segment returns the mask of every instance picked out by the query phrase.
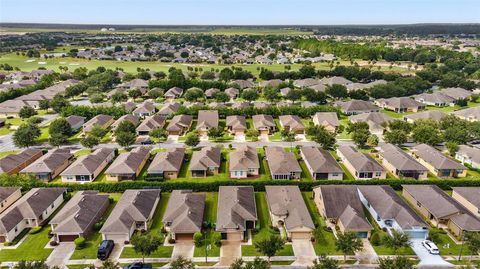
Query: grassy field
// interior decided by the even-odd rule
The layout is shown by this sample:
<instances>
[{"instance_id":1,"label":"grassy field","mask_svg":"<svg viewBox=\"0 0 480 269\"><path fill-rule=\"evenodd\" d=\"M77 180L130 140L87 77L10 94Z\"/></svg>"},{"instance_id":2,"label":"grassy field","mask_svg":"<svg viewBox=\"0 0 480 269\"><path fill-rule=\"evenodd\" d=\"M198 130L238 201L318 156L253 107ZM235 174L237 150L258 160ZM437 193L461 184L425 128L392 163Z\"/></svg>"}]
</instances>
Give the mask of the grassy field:
<instances>
[{"instance_id":1,"label":"grassy field","mask_svg":"<svg viewBox=\"0 0 480 269\"><path fill-rule=\"evenodd\" d=\"M257 231L253 236L253 243L263 240L267 238L272 235L280 235L280 233L270 228L271 222L269 215L268 209L268 205L266 200L265 193L256 193L255 195L257 208L258 222L257 227L259 227ZM261 256L262 254L258 252L254 245L242 245L242 256ZM293 250L291 245L286 245L283 249L276 254L276 256L293 256Z\"/></svg>"}]
</instances>

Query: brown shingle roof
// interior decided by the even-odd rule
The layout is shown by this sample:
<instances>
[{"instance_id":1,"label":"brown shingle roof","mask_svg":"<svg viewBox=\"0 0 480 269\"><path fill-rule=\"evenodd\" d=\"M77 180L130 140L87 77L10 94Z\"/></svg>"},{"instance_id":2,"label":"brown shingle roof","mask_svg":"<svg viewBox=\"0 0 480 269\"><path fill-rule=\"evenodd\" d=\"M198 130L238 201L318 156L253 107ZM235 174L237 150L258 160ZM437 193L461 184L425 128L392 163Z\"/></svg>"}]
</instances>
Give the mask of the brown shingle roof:
<instances>
[{"instance_id":1,"label":"brown shingle roof","mask_svg":"<svg viewBox=\"0 0 480 269\"><path fill-rule=\"evenodd\" d=\"M398 147L392 144L385 143L380 146L380 153L384 159L394 166L397 169L403 171L407 170L410 171L427 171L429 170L422 165L411 156Z\"/></svg>"},{"instance_id":2,"label":"brown shingle roof","mask_svg":"<svg viewBox=\"0 0 480 269\"><path fill-rule=\"evenodd\" d=\"M214 128L218 127L219 118L218 115L218 111L214 110L200 110L198 113L198 117L196 129L199 130Z\"/></svg>"},{"instance_id":3,"label":"brown shingle roof","mask_svg":"<svg viewBox=\"0 0 480 269\"><path fill-rule=\"evenodd\" d=\"M221 163L221 152L220 148L216 147L208 146L203 148L199 151L194 151L191 159L190 166L190 170L208 170L209 167L213 167L217 168L220 167Z\"/></svg>"},{"instance_id":4,"label":"brown shingle roof","mask_svg":"<svg viewBox=\"0 0 480 269\"><path fill-rule=\"evenodd\" d=\"M185 148L174 148L168 150L165 152L161 152L157 153L155 157L151 163L148 169L148 173L158 173L168 171L174 171L179 172L181 168L185 154Z\"/></svg>"},{"instance_id":5,"label":"brown shingle roof","mask_svg":"<svg viewBox=\"0 0 480 269\"><path fill-rule=\"evenodd\" d=\"M257 221L257 214L254 190L252 186L220 186L219 188L216 227L216 231L222 232L231 229L235 229L239 231L246 231L246 221Z\"/></svg>"},{"instance_id":6,"label":"brown shingle roof","mask_svg":"<svg viewBox=\"0 0 480 269\"><path fill-rule=\"evenodd\" d=\"M138 147L129 152L120 154L105 172L107 174L135 174L142 162L146 157L149 153L149 149L145 147Z\"/></svg>"},{"instance_id":7,"label":"brown shingle roof","mask_svg":"<svg viewBox=\"0 0 480 269\"><path fill-rule=\"evenodd\" d=\"M83 155L74 162L66 169L61 173L61 176L68 175L91 175L107 158L110 155L115 151L111 148L99 148L92 153L87 155Z\"/></svg>"},{"instance_id":8,"label":"brown shingle roof","mask_svg":"<svg viewBox=\"0 0 480 269\"><path fill-rule=\"evenodd\" d=\"M171 231L175 233L191 233L200 232L202 227L205 204L205 193L194 193L190 190L173 190L170 197L169 201L163 220L164 223L170 223Z\"/></svg>"},{"instance_id":9,"label":"brown shingle roof","mask_svg":"<svg viewBox=\"0 0 480 269\"><path fill-rule=\"evenodd\" d=\"M259 158L257 152L255 148L246 145L237 149L237 151L230 153L229 167L229 171L247 170L250 168L260 168Z\"/></svg>"},{"instance_id":10,"label":"brown shingle roof","mask_svg":"<svg viewBox=\"0 0 480 269\"><path fill-rule=\"evenodd\" d=\"M436 169L450 169L465 170L466 167L446 156L437 150L430 146L425 144L421 144L413 147L412 152L417 156L433 166Z\"/></svg>"},{"instance_id":11,"label":"brown shingle roof","mask_svg":"<svg viewBox=\"0 0 480 269\"><path fill-rule=\"evenodd\" d=\"M301 172L302 170L296 159L294 154L291 152L285 152L283 148L274 146L270 146L265 148L265 154L271 174L285 174L293 172Z\"/></svg>"},{"instance_id":12,"label":"brown shingle roof","mask_svg":"<svg viewBox=\"0 0 480 269\"><path fill-rule=\"evenodd\" d=\"M227 116L226 121L226 126L232 128L232 130L237 130L242 131L247 129L247 126L245 116Z\"/></svg>"},{"instance_id":13,"label":"brown shingle roof","mask_svg":"<svg viewBox=\"0 0 480 269\"><path fill-rule=\"evenodd\" d=\"M73 157L69 149L56 149L50 151L25 168L20 172L25 173L50 173L54 171L64 164L65 162Z\"/></svg>"},{"instance_id":14,"label":"brown shingle roof","mask_svg":"<svg viewBox=\"0 0 480 269\"><path fill-rule=\"evenodd\" d=\"M0 160L0 172L5 173L7 173L15 169L26 162L32 159L32 157L42 152L41 150L37 149L30 149L28 148L17 154L11 154L6 156L1 159Z\"/></svg>"},{"instance_id":15,"label":"brown shingle roof","mask_svg":"<svg viewBox=\"0 0 480 269\"><path fill-rule=\"evenodd\" d=\"M343 173L343 171L339 164L336 161L328 151L311 146L304 146L300 149L304 157L304 161L311 167L314 173Z\"/></svg>"},{"instance_id":16,"label":"brown shingle roof","mask_svg":"<svg viewBox=\"0 0 480 269\"><path fill-rule=\"evenodd\" d=\"M188 115L176 115L170 120L169 124L166 129L168 131L180 131L184 129L184 128L188 128L191 124L193 120L193 117Z\"/></svg>"},{"instance_id":17,"label":"brown shingle roof","mask_svg":"<svg viewBox=\"0 0 480 269\"><path fill-rule=\"evenodd\" d=\"M258 130L271 128L272 127L276 127L275 123L272 116L270 115L266 115L260 114L262 115L256 115L252 116L252 117L254 128Z\"/></svg>"}]
</instances>

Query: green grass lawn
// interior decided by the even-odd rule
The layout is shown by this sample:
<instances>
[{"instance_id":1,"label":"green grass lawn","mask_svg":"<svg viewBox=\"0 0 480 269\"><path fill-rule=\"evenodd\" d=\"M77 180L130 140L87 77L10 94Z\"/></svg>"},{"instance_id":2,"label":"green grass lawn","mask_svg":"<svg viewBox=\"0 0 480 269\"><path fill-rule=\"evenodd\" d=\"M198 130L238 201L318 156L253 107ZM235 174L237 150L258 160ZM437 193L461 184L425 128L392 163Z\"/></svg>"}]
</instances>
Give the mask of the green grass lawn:
<instances>
[{"instance_id":1,"label":"green grass lawn","mask_svg":"<svg viewBox=\"0 0 480 269\"><path fill-rule=\"evenodd\" d=\"M316 224L317 229L321 230L321 236L319 236L314 244L314 248L317 255L325 254L330 255L338 255L342 252L337 251L335 247L335 238L332 232L329 232L323 229L326 227L325 220L321 216L316 206L312 197L312 192L304 192L302 194L305 202L312 218Z\"/></svg>"},{"instance_id":2,"label":"green grass lawn","mask_svg":"<svg viewBox=\"0 0 480 269\"><path fill-rule=\"evenodd\" d=\"M76 249L71 257L72 260L83 259L95 259L97 255L97 249L99 245L102 240L101 234L96 230L88 239L86 243L86 247L82 249ZM120 198L122 194L120 193L109 193L109 197L113 199L113 201L105 213L103 219L106 220Z\"/></svg>"},{"instance_id":3,"label":"green grass lawn","mask_svg":"<svg viewBox=\"0 0 480 269\"><path fill-rule=\"evenodd\" d=\"M214 192L206 193L205 208L204 217L204 221L211 223L216 223L216 217L218 202L218 193ZM211 248L208 252L208 257L218 257L220 254L220 248L211 243L212 241L212 236L214 232L212 228L211 230L206 231L207 244L210 244ZM200 247L195 247L194 252L194 257L205 257L205 249L204 245ZM201 243L204 244L205 242Z\"/></svg>"},{"instance_id":4,"label":"green grass lawn","mask_svg":"<svg viewBox=\"0 0 480 269\"><path fill-rule=\"evenodd\" d=\"M35 234L27 234L25 240L18 248L14 249L6 249L0 250L0 261L6 262L9 261L19 261L23 260L30 261L45 260L51 253L54 250L50 248L45 248L49 241L48 234L50 230L50 226L45 227L39 232Z\"/></svg>"},{"instance_id":5,"label":"green grass lawn","mask_svg":"<svg viewBox=\"0 0 480 269\"><path fill-rule=\"evenodd\" d=\"M349 135L346 131L346 126L347 128L348 124L349 121L347 117L343 117L345 118L340 118L340 124L345 127L344 128L343 132L337 134L336 138L339 139L352 139L352 134L350 133Z\"/></svg>"},{"instance_id":6,"label":"green grass lawn","mask_svg":"<svg viewBox=\"0 0 480 269\"><path fill-rule=\"evenodd\" d=\"M160 201L153 218L151 226L148 233L155 235L161 235L163 224L162 220L168 204L168 201L170 197L170 193L162 193ZM173 246L163 246L163 245L158 248L159 249L147 257L158 258L171 257L173 250ZM123 258L141 258L141 254L135 252L132 247L125 247L120 257Z\"/></svg>"},{"instance_id":7,"label":"green grass lawn","mask_svg":"<svg viewBox=\"0 0 480 269\"><path fill-rule=\"evenodd\" d=\"M0 136L6 135L12 132L12 130L8 128L4 127L0 128Z\"/></svg>"},{"instance_id":8,"label":"green grass lawn","mask_svg":"<svg viewBox=\"0 0 480 269\"><path fill-rule=\"evenodd\" d=\"M3 151L5 152L0 152L0 158L2 158L9 155L14 154L19 152L17 151Z\"/></svg>"},{"instance_id":9,"label":"green grass lawn","mask_svg":"<svg viewBox=\"0 0 480 269\"><path fill-rule=\"evenodd\" d=\"M268 206L264 192L260 193L255 193L256 202L257 208L258 221L257 226L257 232L253 236L253 243L263 240L267 238L272 235L280 235L280 233L270 228L271 222L268 210ZM263 253L258 252L254 245L242 245L242 256L261 256ZM287 245L275 255L277 256L293 256L293 250L291 244Z\"/></svg>"}]
</instances>

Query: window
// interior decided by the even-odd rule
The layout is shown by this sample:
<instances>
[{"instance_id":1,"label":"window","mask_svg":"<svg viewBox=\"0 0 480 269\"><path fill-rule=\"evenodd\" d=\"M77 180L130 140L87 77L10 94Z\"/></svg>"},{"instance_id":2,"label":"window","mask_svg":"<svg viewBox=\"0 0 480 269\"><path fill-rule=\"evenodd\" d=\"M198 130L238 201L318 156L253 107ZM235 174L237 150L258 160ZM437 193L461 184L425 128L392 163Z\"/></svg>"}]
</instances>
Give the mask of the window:
<instances>
[{"instance_id":1,"label":"window","mask_svg":"<svg viewBox=\"0 0 480 269\"><path fill-rule=\"evenodd\" d=\"M55 205L53 204L55 203L52 203L51 208L53 209Z\"/></svg>"},{"instance_id":2,"label":"window","mask_svg":"<svg viewBox=\"0 0 480 269\"><path fill-rule=\"evenodd\" d=\"M416 201L418 202L416 203L418 207L421 207L422 206L420 202Z\"/></svg>"},{"instance_id":3,"label":"window","mask_svg":"<svg viewBox=\"0 0 480 269\"><path fill-rule=\"evenodd\" d=\"M332 176L335 177L339 175L338 173L332 173Z\"/></svg>"},{"instance_id":4,"label":"window","mask_svg":"<svg viewBox=\"0 0 480 269\"><path fill-rule=\"evenodd\" d=\"M381 221L381 220L380 216L377 216L377 221Z\"/></svg>"},{"instance_id":5,"label":"window","mask_svg":"<svg viewBox=\"0 0 480 269\"><path fill-rule=\"evenodd\" d=\"M380 177L382 174L382 172L376 172L376 177Z\"/></svg>"},{"instance_id":6,"label":"window","mask_svg":"<svg viewBox=\"0 0 480 269\"><path fill-rule=\"evenodd\" d=\"M16 226L14 230L16 234L17 231L18 233L18 228Z\"/></svg>"}]
</instances>

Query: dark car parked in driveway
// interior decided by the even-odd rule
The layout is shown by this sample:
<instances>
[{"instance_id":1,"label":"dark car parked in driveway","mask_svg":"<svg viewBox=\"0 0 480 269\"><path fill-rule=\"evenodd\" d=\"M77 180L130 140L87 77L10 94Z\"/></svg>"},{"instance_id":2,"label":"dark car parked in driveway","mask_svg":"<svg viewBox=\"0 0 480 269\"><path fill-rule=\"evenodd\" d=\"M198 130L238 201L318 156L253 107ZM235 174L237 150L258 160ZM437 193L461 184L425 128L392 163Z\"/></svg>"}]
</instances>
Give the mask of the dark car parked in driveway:
<instances>
[{"instance_id":1,"label":"dark car parked in driveway","mask_svg":"<svg viewBox=\"0 0 480 269\"><path fill-rule=\"evenodd\" d=\"M97 252L97 258L101 260L107 260L110 255L113 249L114 245L114 241L112 240L103 240L100 244L98 249Z\"/></svg>"},{"instance_id":2,"label":"dark car parked in driveway","mask_svg":"<svg viewBox=\"0 0 480 269\"><path fill-rule=\"evenodd\" d=\"M153 264L143 263L137 262L139 263L134 263L127 265L124 267L122 268L125 269L152 269L152 265Z\"/></svg>"}]
</instances>

